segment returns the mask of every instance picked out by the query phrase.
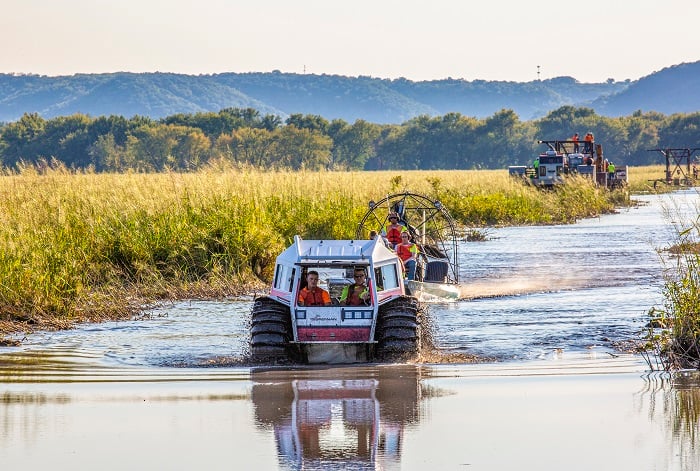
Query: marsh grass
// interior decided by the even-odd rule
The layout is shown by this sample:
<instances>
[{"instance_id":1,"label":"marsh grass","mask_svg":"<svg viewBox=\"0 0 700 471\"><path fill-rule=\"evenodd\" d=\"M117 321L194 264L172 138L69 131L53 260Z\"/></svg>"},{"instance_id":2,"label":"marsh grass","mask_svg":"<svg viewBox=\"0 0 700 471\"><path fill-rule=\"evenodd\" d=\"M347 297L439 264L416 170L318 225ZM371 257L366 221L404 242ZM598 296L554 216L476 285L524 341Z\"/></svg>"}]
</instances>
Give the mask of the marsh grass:
<instances>
[{"instance_id":1,"label":"marsh grass","mask_svg":"<svg viewBox=\"0 0 700 471\"><path fill-rule=\"evenodd\" d=\"M644 355L652 369L672 370L693 368L700 369L700 222L697 218L689 221L683 218L680 208L667 209L667 218L675 220L677 238L673 245L661 253L665 266L663 291L664 305L660 308L655 307L649 310L650 319L647 332L647 347L650 353Z\"/></svg>"},{"instance_id":2,"label":"marsh grass","mask_svg":"<svg viewBox=\"0 0 700 471\"><path fill-rule=\"evenodd\" d=\"M440 199L459 224L470 227L499 225L568 223L580 218L612 211L615 205L608 193L577 179L559 191L544 192L517 182L504 171L327 172L263 172L251 169L211 167L198 173L122 174L73 173L59 166L52 168L23 167L20 173L0 175L0 330L19 322L31 325L64 327L77 320L129 317L151 300L190 297L216 297L240 294L268 285L276 257L298 234L306 238L352 238L370 200L377 200L389 194L408 190Z\"/></svg>"},{"instance_id":3,"label":"marsh grass","mask_svg":"<svg viewBox=\"0 0 700 471\"><path fill-rule=\"evenodd\" d=\"M700 256L696 253L684 252L675 258L677 265L666 277L663 289L664 301L664 308L652 308L649 312L650 319L647 336L648 346L654 358L647 355L647 361L652 369L662 369L666 371L691 368L700 370Z\"/></svg>"}]
</instances>

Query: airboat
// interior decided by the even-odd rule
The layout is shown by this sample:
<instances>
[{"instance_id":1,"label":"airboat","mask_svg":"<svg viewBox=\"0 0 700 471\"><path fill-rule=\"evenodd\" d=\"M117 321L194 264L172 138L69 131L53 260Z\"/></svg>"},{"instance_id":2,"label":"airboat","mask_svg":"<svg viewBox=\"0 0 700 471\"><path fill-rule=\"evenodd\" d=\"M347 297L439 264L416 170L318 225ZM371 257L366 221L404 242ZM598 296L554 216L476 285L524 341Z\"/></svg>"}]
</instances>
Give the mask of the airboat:
<instances>
[{"instance_id":1,"label":"airboat","mask_svg":"<svg viewBox=\"0 0 700 471\"><path fill-rule=\"evenodd\" d=\"M416 273L414 279L404 281L407 292L421 301L426 302L458 299L460 295L459 284L459 269L457 251L457 231L455 222L441 202L416 193L405 192L389 195L378 201L370 201L368 210L358 225L356 239L368 239L372 230L380 233L389 224L388 217L390 213L397 213L400 222L411 235L411 239L418 246L419 252Z\"/></svg>"}]
</instances>

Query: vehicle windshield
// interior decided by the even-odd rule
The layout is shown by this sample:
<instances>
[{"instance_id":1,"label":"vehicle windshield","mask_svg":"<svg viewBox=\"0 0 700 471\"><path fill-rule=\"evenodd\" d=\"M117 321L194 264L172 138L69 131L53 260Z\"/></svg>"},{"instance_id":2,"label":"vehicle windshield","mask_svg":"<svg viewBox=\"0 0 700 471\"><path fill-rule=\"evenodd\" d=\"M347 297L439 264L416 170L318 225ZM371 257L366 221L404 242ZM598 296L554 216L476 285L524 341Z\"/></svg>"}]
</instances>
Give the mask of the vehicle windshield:
<instances>
[{"instance_id":1,"label":"vehicle windshield","mask_svg":"<svg viewBox=\"0 0 700 471\"><path fill-rule=\"evenodd\" d=\"M351 267L349 270L344 267L336 267L320 266L318 267L308 267L306 271L307 273L312 270L318 272L319 276L319 286L327 290L328 290L330 285L336 280L348 279L351 283L353 271Z\"/></svg>"},{"instance_id":2,"label":"vehicle windshield","mask_svg":"<svg viewBox=\"0 0 700 471\"><path fill-rule=\"evenodd\" d=\"M331 266L323 265L321 266L306 266L302 269L304 274L314 271L318 273L318 286L328 292L333 303L337 305L344 287L360 281L354 279L355 270L355 266ZM307 287L306 275L303 275L300 285L300 290ZM362 267L366 275L368 271L367 267ZM366 277L364 281L367 282Z\"/></svg>"}]
</instances>

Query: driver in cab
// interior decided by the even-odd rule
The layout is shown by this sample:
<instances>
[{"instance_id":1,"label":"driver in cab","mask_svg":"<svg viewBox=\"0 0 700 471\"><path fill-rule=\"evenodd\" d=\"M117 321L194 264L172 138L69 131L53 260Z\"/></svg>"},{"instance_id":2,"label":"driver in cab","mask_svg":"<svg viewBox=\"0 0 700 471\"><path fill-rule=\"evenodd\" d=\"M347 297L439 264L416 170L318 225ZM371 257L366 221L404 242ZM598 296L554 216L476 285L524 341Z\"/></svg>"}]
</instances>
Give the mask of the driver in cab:
<instances>
[{"instance_id":1,"label":"driver in cab","mask_svg":"<svg viewBox=\"0 0 700 471\"><path fill-rule=\"evenodd\" d=\"M326 306L331 305L331 301L329 293L318 286L319 274L316 270L310 270L307 275L307 286L300 290L298 298L298 304L301 306Z\"/></svg>"}]
</instances>

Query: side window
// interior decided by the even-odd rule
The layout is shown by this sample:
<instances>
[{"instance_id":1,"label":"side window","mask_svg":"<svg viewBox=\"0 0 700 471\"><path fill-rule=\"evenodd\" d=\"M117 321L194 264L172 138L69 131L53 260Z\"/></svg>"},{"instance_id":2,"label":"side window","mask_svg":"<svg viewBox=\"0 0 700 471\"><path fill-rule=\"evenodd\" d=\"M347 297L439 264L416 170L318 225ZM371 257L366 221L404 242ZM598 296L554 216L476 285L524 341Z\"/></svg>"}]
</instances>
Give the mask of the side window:
<instances>
[{"instance_id":1,"label":"side window","mask_svg":"<svg viewBox=\"0 0 700 471\"><path fill-rule=\"evenodd\" d=\"M294 268L291 269L291 274L288 278L287 280L288 284L287 291L291 292L293 288L293 285L295 277L295 273L296 269Z\"/></svg>"},{"instance_id":2,"label":"side window","mask_svg":"<svg viewBox=\"0 0 700 471\"><path fill-rule=\"evenodd\" d=\"M275 288L279 288L282 270L283 266L278 264L276 267L273 285Z\"/></svg>"},{"instance_id":3,"label":"side window","mask_svg":"<svg viewBox=\"0 0 700 471\"><path fill-rule=\"evenodd\" d=\"M274 282L274 288L290 292L292 291L293 283L294 279L295 269L291 267L282 265L277 265L275 277Z\"/></svg>"},{"instance_id":4,"label":"side window","mask_svg":"<svg viewBox=\"0 0 700 471\"><path fill-rule=\"evenodd\" d=\"M390 289L396 288L399 286L398 281L398 277L395 263L390 265L386 265L381 267L375 268L375 276L376 280L377 290L379 292Z\"/></svg>"},{"instance_id":5,"label":"side window","mask_svg":"<svg viewBox=\"0 0 700 471\"><path fill-rule=\"evenodd\" d=\"M381 271L381 268L375 268L374 271L374 276L376 288L376 291L380 292L384 290L384 282Z\"/></svg>"}]
</instances>

